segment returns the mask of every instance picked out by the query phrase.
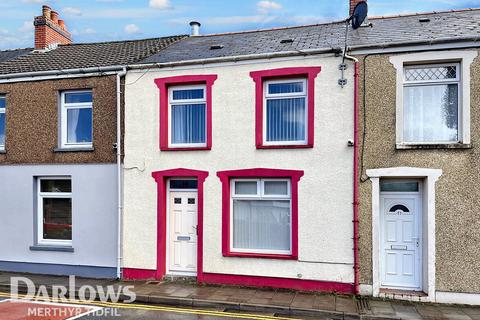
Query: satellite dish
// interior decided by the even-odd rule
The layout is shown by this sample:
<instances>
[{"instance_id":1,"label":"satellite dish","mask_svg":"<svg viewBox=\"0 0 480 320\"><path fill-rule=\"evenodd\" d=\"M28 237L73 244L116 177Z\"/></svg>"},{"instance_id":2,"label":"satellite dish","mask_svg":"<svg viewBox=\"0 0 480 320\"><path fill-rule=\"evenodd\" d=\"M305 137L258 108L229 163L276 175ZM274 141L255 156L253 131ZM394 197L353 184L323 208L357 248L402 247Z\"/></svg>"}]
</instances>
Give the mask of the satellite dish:
<instances>
[{"instance_id":1,"label":"satellite dish","mask_svg":"<svg viewBox=\"0 0 480 320\"><path fill-rule=\"evenodd\" d=\"M368 6L366 1L360 1L355 7L352 15L350 18L353 30L354 29L358 29L366 19L368 12Z\"/></svg>"}]
</instances>

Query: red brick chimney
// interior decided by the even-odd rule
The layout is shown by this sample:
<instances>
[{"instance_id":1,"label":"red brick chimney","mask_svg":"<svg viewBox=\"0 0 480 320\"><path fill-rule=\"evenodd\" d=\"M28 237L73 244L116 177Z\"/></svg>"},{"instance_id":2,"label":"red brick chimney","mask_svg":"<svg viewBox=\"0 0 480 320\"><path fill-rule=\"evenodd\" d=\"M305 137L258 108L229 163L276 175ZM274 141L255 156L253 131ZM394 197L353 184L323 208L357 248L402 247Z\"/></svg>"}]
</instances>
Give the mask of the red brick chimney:
<instances>
[{"instance_id":1,"label":"red brick chimney","mask_svg":"<svg viewBox=\"0 0 480 320\"><path fill-rule=\"evenodd\" d=\"M349 11L349 15L350 17L353 13L355 6L360 2L365 1L366 3L366 0L350 0L349 2L350 4Z\"/></svg>"},{"instance_id":2,"label":"red brick chimney","mask_svg":"<svg viewBox=\"0 0 480 320\"><path fill-rule=\"evenodd\" d=\"M42 9L42 15L34 18L35 34L35 49L40 50L44 49L53 44L72 44L72 37L70 33L66 29L64 21L58 19L58 13L54 11L49 7L43 4Z\"/></svg>"}]
</instances>

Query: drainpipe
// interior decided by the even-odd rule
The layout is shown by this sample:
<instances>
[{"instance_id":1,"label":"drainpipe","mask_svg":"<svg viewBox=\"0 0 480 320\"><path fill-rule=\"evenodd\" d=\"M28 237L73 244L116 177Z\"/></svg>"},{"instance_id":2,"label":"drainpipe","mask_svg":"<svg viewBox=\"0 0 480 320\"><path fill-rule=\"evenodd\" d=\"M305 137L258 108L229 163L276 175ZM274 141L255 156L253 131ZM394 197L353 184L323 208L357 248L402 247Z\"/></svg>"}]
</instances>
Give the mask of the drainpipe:
<instances>
[{"instance_id":1,"label":"drainpipe","mask_svg":"<svg viewBox=\"0 0 480 320\"><path fill-rule=\"evenodd\" d=\"M358 245L359 237L359 220L358 216L359 204L359 193L358 189L359 185L358 172L358 152L359 148L358 133L358 118L359 114L358 95L358 84L359 72L358 59L349 55L345 54L345 58L354 61L354 153L354 157L353 161L354 165L353 172L353 238L354 264L354 291L355 295L359 295L359 249Z\"/></svg>"},{"instance_id":2,"label":"drainpipe","mask_svg":"<svg viewBox=\"0 0 480 320\"><path fill-rule=\"evenodd\" d=\"M122 154L121 135L121 90L121 78L125 76L127 71L125 66L121 71L117 73L116 78L116 110L117 114L116 133L117 138L116 141L116 150L117 172L117 202L118 200L117 214L117 278L121 280L122 248L122 224L123 202L122 175L122 169L121 158Z\"/></svg>"}]
</instances>

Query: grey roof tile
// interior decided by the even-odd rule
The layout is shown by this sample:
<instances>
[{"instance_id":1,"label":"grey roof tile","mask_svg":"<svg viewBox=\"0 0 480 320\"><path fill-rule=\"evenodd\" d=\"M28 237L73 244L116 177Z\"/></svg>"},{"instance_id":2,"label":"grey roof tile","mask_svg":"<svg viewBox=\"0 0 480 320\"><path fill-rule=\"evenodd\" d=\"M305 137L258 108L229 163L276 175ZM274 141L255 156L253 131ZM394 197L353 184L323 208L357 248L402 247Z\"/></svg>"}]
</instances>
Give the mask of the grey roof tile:
<instances>
[{"instance_id":1,"label":"grey roof tile","mask_svg":"<svg viewBox=\"0 0 480 320\"><path fill-rule=\"evenodd\" d=\"M45 52L33 51L30 49L28 54L21 55L15 58L4 61L0 60L0 74L31 72L51 70L58 70L123 65L134 63L142 60L151 55L156 53L186 36L176 36L138 40L107 42L60 45L55 49Z\"/></svg>"},{"instance_id":2,"label":"grey roof tile","mask_svg":"<svg viewBox=\"0 0 480 320\"><path fill-rule=\"evenodd\" d=\"M25 55L29 53L34 49L32 48L26 48L22 49L18 49L10 50L0 51L0 63L7 61L12 60L20 56Z\"/></svg>"},{"instance_id":3,"label":"grey roof tile","mask_svg":"<svg viewBox=\"0 0 480 320\"><path fill-rule=\"evenodd\" d=\"M329 23L305 26L242 32L190 37L176 43L160 53L147 58L141 63L161 63L246 55L274 53L289 51L300 51L310 49L342 48L344 46L345 22L333 22ZM385 17L376 17L370 18L371 27L365 27L349 31L349 46L379 46L409 42L429 41L443 39L459 40L468 37L480 37L480 8L454 11L404 15ZM223 49L213 50L209 49L213 45L223 45ZM420 22L419 18L428 18L431 22ZM293 39L291 43L280 43L284 39Z\"/></svg>"}]
</instances>

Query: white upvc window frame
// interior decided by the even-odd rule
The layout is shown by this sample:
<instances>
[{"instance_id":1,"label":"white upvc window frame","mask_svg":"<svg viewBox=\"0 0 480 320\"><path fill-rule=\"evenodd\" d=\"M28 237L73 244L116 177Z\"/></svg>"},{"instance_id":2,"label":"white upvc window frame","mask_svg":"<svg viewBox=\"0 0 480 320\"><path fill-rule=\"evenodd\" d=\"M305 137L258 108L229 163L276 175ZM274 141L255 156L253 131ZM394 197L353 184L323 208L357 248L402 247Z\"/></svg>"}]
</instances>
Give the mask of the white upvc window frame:
<instances>
[{"instance_id":1,"label":"white upvc window frame","mask_svg":"<svg viewBox=\"0 0 480 320\"><path fill-rule=\"evenodd\" d=\"M6 115L6 107L0 107L0 114ZM5 144L6 142L3 144L0 143L0 151L4 151L5 149ZM4 95L0 95L1 100L2 99L5 99L5 105L6 103L6 96ZM5 136L6 134L6 116L5 118Z\"/></svg>"},{"instance_id":2,"label":"white upvc window frame","mask_svg":"<svg viewBox=\"0 0 480 320\"><path fill-rule=\"evenodd\" d=\"M268 146L277 146L300 145L308 145L308 114L309 110L308 105L308 78L301 77L299 78L283 79L279 79L267 80L263 82L263 117L262 121L263 123L262 127L263 133L263 145ZM274 99L279 99L298 98L301 97L305 97L305 117L304 121L305 125L305 135L303 140L289 141L267 141L267 100ZM303 82L303 92L283 93L271 94L268 92L268 88L269 84L284 83L291 83L294 82Z\"/></svg>"},{"instance_id":3,"label":"white upvc window frame","mask_svg":"<svg viewBox=\"0 0 480 320\"><path fill-rule=\"evenodd\" d=\"M192 148L207 147L207 129L208 131L207 124L208 119L207 110L207 84L199 84L197 85L176 85L168 87L168 147L175 148ZM205 112L205 143L173 143L171 129L172 131L172 114L171 110L173 105L185 105L188 104L204 104ZM180 90L191 90L194 89L203 89L203 99L185 99L173 100L173 91Z\"/></svg>"},{"instance_id":4,"label":"white upvc window frame","mask_svg":"<svg viewBox=\"0 0 480 320\"><path fill-rule=\"evenodd\" d=\"M37 177L37 196L37 244L41 245L50 246L60 246L71 247L73 242L73 232L72 235L72 240L66 240L44 239L43 236L43 198L72 199L72 231L73 229L73 183L71 192L41 192L41 181L46 180L68 180L72 182L72 178L67 176L43 176L41 177Z\"/></svg>"},{"instance_id":5,"label":"white upvc window frame","mask_svg":"<svg viewBox=\"0 0 480 320\"><path fill-rule=\"evenodd\" d=\"M230 235L230 252L234 253L270 254L287 255L292 255L292 204L291 183L291 179L279 178L236 178L230 180L230 222L231 220L229 233ZM248 249L234 248L233 242L234 226L234 212L233 203L234 199L243 200L288 200L290 203L290 232L289 236L290 246L290 250L278 250L256 249ZM264 195L264 181L283 181L287 183L287 195ZM257 195L237 195L235 189L235 181L257 181Z\"/></svg>"},{"instance_id":6,"label":"white upvc window frame","mask_svg":"<svg viewBox=\"0 0 480 320\"><path fill-rule=\"evenodd\" d=\"M470 146L470 66L477 55L477 51L471 50L456 50L454 51L435 51L407 54L391 56L389 60L396 69L396 145L397 149L406 149L418 146L453 146L466 147ZM458 64L457 71L457 76L460 75L458 97L460 98L458 108L459 113L458 122L458 142L421 142L417 143L404 141L404 120L403 116L404 102L404 92L405 80L404 82L405 68L412 67L442 65L444 66L454 64ZM449 80L441 80L436 83L448 83Z\"/></svg>"},{"instance_id":7,"label":"white upvc window frame","mask_svg":"<svg viewBox=\"0 0 480 320\"><path fill-rule=\"evenodd\" d=\"M66 149L71 148L84 148L88 149L93 147L93 90L65 90L60 93L60 122L61 126L60 139L60 143L61 147ZM91 126L92 134L92 141L90 142L68 143L68 109L92 109L92 122ZM85 103L65 103L65 95L71 93L92 93L92 101Z\"/></svg>"}]
</instances>

